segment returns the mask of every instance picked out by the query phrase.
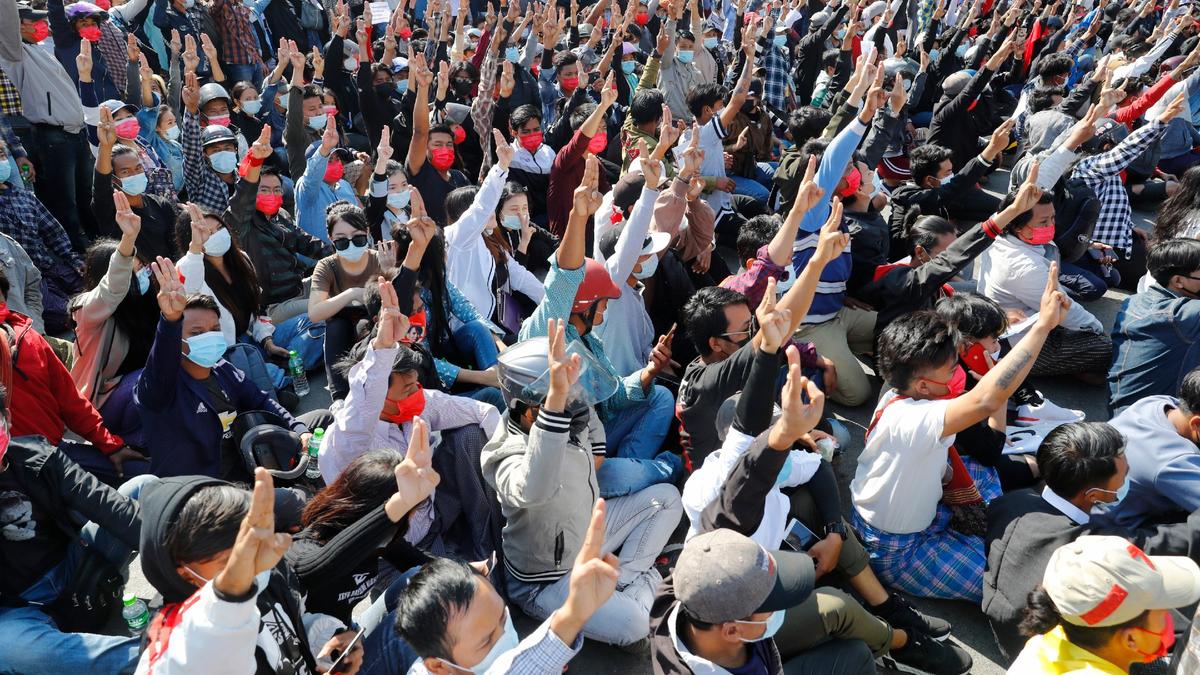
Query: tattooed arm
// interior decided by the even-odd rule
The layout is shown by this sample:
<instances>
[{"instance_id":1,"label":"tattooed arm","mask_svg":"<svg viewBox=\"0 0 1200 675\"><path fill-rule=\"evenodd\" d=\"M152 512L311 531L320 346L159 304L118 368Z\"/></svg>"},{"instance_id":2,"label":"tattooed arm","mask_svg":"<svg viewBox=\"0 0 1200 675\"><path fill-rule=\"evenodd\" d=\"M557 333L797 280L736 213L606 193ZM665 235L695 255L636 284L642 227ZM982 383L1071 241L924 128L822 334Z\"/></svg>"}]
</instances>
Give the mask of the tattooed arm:
<instances>
[{"instance_id":1,"label":"tattooed arm","mask_svg":"<svg viewBox=\"0 0 1200 675\"><path fill-rule=\"evenodd\" d=\"M1057 288L1058 266L1055 262L1050 268L1046 286L1041 300L1038 319L1013 350L996 364L976 385L973 389L950 402L946 409L943 428L943 437L957 433L985 419L1011 396L1029 373L1051 330L1058 326L1070 307L1070 300Z\"/></svg>"}]
</instances>

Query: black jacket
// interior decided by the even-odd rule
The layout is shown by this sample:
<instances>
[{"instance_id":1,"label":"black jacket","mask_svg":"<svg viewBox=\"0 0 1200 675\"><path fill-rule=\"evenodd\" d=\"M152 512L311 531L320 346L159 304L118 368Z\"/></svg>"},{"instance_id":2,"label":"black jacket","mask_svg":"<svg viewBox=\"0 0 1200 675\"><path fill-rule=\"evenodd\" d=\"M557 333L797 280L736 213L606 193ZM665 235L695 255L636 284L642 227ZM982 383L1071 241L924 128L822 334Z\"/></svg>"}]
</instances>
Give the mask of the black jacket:
<instances>
[{"instance_id":1,"label":"black jacket","mask_svg":"<svg viewBox=\"0 0 1200 675\"><path fill-rule=\"evenodd\" d=\"M979 137L991 134L996 126L990 98L984 92L995 73L983 67L954 97L944 95L935 107L930 125L929 143L945 147L952 151L952 162L955 169L962 167L980 152Z\"/></svg>"},{"instance_id":2,"label":"black jacket","mask_svg":"<svg viewBox=\"0 0 1200 675\"><path fill-rule=\"evenodd\" d=\"M122 495L97 479L40 436L14 437L10 442L5 456L7 469L28 497L57 518L55 522L71 540L77 539L84 524L88 521L96 522L100 527L134 550L138 549L138 534L141 527L141 518L138 503ZM0 598L0 604L11 598Z\"/></svg>"},{"instance_id":3,"label":"black jacket","mask_svg":"<svg viewBox=\"0 0 1200 675\"><path fill-rule=\"evenodd\" d=\"M935 215L949 219L953 217L968 220L964 216L974 216L969 220L982 221L991 214L963 213L954 203L959 201L981 181L993 165L977 155L954 174L947 184L931 188L922 187L912 183L906 183L894 190L891 196L891 211L889 221L891 236L889 251L891 260L903 259L911 250L908 239L908 229L920 216Z\"/></svg>"},{"instance_id":4,"label":"black jacket","mask_svg":"<svg viewBox=\"0 0 1200 675\"><path fill-rule=\"evenodd\" d=\"M1200 549L1200 511L1193 512L1184 523L1171 524L1132 531L1092 519L1087 525L1079 525L1045 501L1037 490L1030 488L1006 494L989 504L985 545L987 564L984 575L982 608L991 625L998 644L1007 659L1013 659L1025 644L1017 629L1030 592L1040 583L1052 552L1083 535L1109 535L1127 538L1150 555L1195 556Z\"/></svg>"}]
</instances>

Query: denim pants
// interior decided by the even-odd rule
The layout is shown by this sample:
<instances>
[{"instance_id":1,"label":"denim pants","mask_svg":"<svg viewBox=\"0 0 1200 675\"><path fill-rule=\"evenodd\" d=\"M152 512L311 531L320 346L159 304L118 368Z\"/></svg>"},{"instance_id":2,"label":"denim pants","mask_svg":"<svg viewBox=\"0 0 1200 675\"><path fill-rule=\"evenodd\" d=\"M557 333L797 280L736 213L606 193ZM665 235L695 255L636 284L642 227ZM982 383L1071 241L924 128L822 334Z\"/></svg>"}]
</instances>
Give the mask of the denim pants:
<instances>
[{"instance_id":1,"label":"denim pants","mask_svg":"<svg viewBox=\"0 0 1200 675\"><path fill-rule=\"evenodd\" d=\"M309 320L307 312L276 323L276 329L272 337L275 344L281 348L296 351L303 361L306 370L313 370L321 363L324 350L323 338L324 334L324 323L314 323Z\"/></svg>"},{"instance_id":2,"label":"denim pants","mask_svg":"<svg viewBox=\"0 0 1200 675\"><path fill-rule=\"evenodd\" d=\"M735 184L733 192L736 194L743 195L765 203L770 194L770 190L755 179L739 176L728 176Z\"/></svg>"},{"instance_id":3,"label":"denim pants","mask_svg":"<svg viewBox=\"0 0 1200 675\"><path fill-rule=\"evenodd\" d=\"M1062 286L1073 299L1086 302L1102 298L1109 286L1107 280L1092 270L1075 264L1063 262L1060 267L1059 282ZM1113 281L1119 281L1119 275L1110 269ZM1099 265L1092 265L1095 270L1100 271ZM1084 258L1089 258L1085 253Z\"/></svg>"},{"instance_id":4,"label":"denim pants","mask_svg":"<svg viewBox=\"0 0 1200 675\"><path fill-rule=\"evenodd\" d=\"M476 369L484 370L495 365L498 359L499 352L494 339L494 335L488 327L481 321L476 320L464 324L452 331L452 338L454 346L464 357L470 357Z\"/></svg>"},{"instance_id":5,"label":"denim pants","mask_svg":"<svg viewBox=\"0 0 1200 675\"><path fill-rule=\"evenodd\" d=\"M615 645L628 645L648 636L650 608L662 577L654 567L654 563L677 526L683 512L679 492L671 485L659 484L630 495L607 500L603 554L616 553L620 561L620 572L616 592L592 616L583 627L584 637ZM554 582L546 584L530 584L508 577L509 598L535 620L544 620L563 605L568 595L570 578L568 573Z\"/></svg>"},{"instance_id":6,"label":"denim pants","mask_svg":"<svg viewBox=\"0 0 1200 675\"><path fill-rule=\"evenodd\" d=\"M83 250L85 242L83 235L84 230L94 231L94 224L90 215L90 198L92 191L94 160L86 134L82 131L73 134L60 127L37 125L32 128L33 145L26 143L25 148L32 153L32 160L36 166L37 174L34 186L37 196L63 227L76 250Z\"/></svg>"},{"instance_id":7,"label":"denim pants","mask_svg":"<svg viewBox=\"0 0 1200 675\"><path fill-rule=\"evenodd\" d=\"M141 418L133 399L133 392L142 369L138 369L124 375L116 387L110 391L104 402L98 409L106 428L130 445L139 448L145 447L142 431Z\"/></svg>"},{"instance_id":8,"label":"denim pants","mask_svg":"<svg viewBox=\"0 0 1200 675\"><path fill-rule=\"evenodd\" d=\"M23 607L0 607L0 672L24 675L56 675L62 673L86 673L107 674L132 671L140 654L140 638L82 633L64 633L58 629L52 618L35 605L53 602L70 581L70 575L84 549L85 544L124 569L133 557L133 551L92 522L88 522L81 531L80 540L68 550L67 558L21 595L32 605ZM142 488L157 479L148 475L130 479L118 489L121 494L136 499Z\"/></svg>"},{"instance_id":9,"label":"denim pants","mask_svg":"<svg viewBox=\"0 0 1200 675\"><path fill-rule=\"evenodd\" d=\"M257 88L262 80L261 69L259 65L251 63L252 64L222 64L222 68L226 76L226 80L231 89L234 84L244 81L251 83Z\"/></svg>"},{"instance_id":10,"label":"denim pants","mask_svg":"<svg viewBox=\"0 0 1200 675\"><path fill-rule=\"evenodd\" d=\"M607 498L629 495L655 484L675 482L683 469L682 457L671 451L660 451L674 413L674 399L665 387L656 384L645 401L619 411L610 417L605 426L608 455L597 473L601 496Z\"/></svg>"},{"instance_id":11,"label":"denim pants","mask_svg":"<svg viewBox=\"0 0 1200 675\"><path fill-rule=\"evenodd\" d=\"M389 675L397 673L407 673L409 669L420 657L398 634L395 627L398 613L396 607L399 593L407 586L410 579L420 568L415 566L394 580L383 595L374 602L359 619L359 625L367 631L363 644L364 650L363 666L358 671L359 675Z\"/></svg>"}]
</instances>

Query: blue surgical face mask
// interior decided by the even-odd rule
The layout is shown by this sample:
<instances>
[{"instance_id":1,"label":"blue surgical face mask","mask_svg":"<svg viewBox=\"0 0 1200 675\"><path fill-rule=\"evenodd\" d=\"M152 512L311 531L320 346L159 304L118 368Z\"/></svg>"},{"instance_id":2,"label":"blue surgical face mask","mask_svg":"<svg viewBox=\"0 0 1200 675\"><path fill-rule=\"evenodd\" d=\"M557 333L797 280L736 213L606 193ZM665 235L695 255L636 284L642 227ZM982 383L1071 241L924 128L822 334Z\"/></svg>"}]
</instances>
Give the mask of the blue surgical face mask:
<instances>
[{"instance_id":1,"label":"blue surgical face mask","mask_svg":"<svg viewBox=\"0 0 1200 675\"><path fill-rule=\"evenodd\" d=\"M178 126L172 125L164 130L164 135L165 139L171 141L175 141L179 138L180 134L180 130Z\"/></svg>"},{"instance_id":2,"label":"blue surgical face mask","mask_svg":"<svg viewBox=\"0 0 1200 675\"><path fill-rule=\"evenodd\" d=\"M327 116L322 113L322 114L310 117L307 119L307 123L310 128L314 130L323 130L327 123Z\"/></svg>"},{"instance_id":3,"label":"blue surgical face mask","mask_svg":"<svg viewBox=\"0 0 1200 675\"><path fill-rule=\"evenodd\" d=\"M622 61L622 68L623 72L627 74L631 74L635 71L637 63L631 60L632 61Z\"/></svg>"},{"instance_id":4,"label":"blue surgical face mask","mask_svg":"<svg viewBox=\"0 0 1200 675\"><path fill-rule=\"evenodd\" d=\"M715 49L719 43L719 39L716 37L708 37L704 38L704 48L711 49Z\"/></svg>"},{"instance_id":5,"label":"blue surgical face mask","mask_svg":"<svg viewBox=\"0 0 1200 675\"><path fill-rule=\"evenodd\" d=\"M352 263L359 261L366 252L369 246L357 246L352 243L351 242L345 250L336 251L337 255L346 261Z\"/></svg>"},{"instance_id":6,"label":"blue surgical face mask","mask_svg":"<svg viewBox=\"0 0 1200 675\"><path fill-rule=\"evenodd\" d=\"M148 180L145 173L138 173L120 179L120 189L126 194L132 196L142 195L147 188Z\"/></svg>"},{"instance_id":7,"label":"blue surgical face mask","mask_svg":"<svg viewBox=\"0 0 1200 675\"><path fill-rule=\"evenodd\" d=\"M151 268L147 266L144 266L136 272L135 275L139 295L145 295L149 290L150 286Z\"/></svg>"},{"instance_id":8,"label":"blue surgical face mask","mask_svg":"<svg viewBox=\"0 0 1200 675\"><path fill-rule=\"evenodd\" d=\"M438 659L458 671L479 674L486 673L502 655L516 648L520 640L506 609L506 626L503 634L484 658L484 659L474 666L469 668L458 665L444 659Z\"/></svg>"},{"instance_id":9,"label":"blue surgical face mask","mask_svg":"<svg viewBox=\"0 0 1200 675\"><path fill-rule=\"evenodd\" d=\"M937 49L933 49L929 51L929 56L930 62L935 62L938 58L941 52Z\"/></svg>"},{"instance_id":10,"label":"blue surgical face mask","mask_svg":"<svg viewBox=\"0 0 1200 675\"><path fill-rule=\"evenodd\" d=\"M640 271L635 271L634 274L635 278L642 280L649 278L655 274L658 264L659 259L657 254L653 254L647 259L641 262Z\"/></svg>"},{"instance_id":11,"label":"blue surgical face mask","mask_svg":"<svg viewBox=\"0 0 1200 675\"><path fill-rule=\"evenodd\" d=\"M773 42L774 46L779 47L784 47L787 41L787 36L785 35L776 34L773 38Z\"/></svg>"},{"instance_id":12,"label":"blue surgical face mask","mask_svg":"<svg viewBox=\"0 0 1200 675\"><path fill-rule=\"evenodd\" d=\"M501 219L501 225L506 229L516 231L521 230L523 226L522 219L517 215L509 214L507 215L503 215Z\"/></svg>"},{"instance_id":13,"label":"blue surgical face mask","mask_svg":"<svg viewBox=\"0 0 1200 675\"><path fill-rule=\"evenodd\" d=\"M408 88L408 79L402 79L396 83L396 89L398 93L402 95L405 94Z\"/></svg>"},{"instance_id":14,"label":"blue surgical face mask","mask_svg":"<svg viewBox=\"0 0 1200 675\"><path fill-rule=\"evenodd\" d=\"M782 487L790 477L792 470L792 464L790 456L784 463L775 481L775 487Z\"/></svg>"},{"instance_id":15,"label":"blue surgical face mask","mask_svg":"<svg viewBox=\"0 0 1200 675\"><path fill-rule=\"evenodd\" d=\"M241 107L244 112L250 115L256 115L260 112L262 105L261 99L252 99L254 100L244 101L241 103Z\"/></svg>"},{"instance_id":16,"label":"blue surgical face mask","mask_svg":"<svg viewBox=\"0 0 1200 675\"><path fill-rule=\"evenodd\" d=\"M237 163L237 155L235 151L225 150L214 153L208 157L214 171L221 173L231 173L236 169Z\"/></svg>"},{"instance_id":17,"label":"blue surgical face mask","mask_svg":"<svg viewBox=\"0 0 1200 675\"><path fill-rule=\"evenodd\" d=\"M956 46L955 55L960 59L964 58L968 50L968 46L961 44L957 48Z\"/></svg>"},{"instance_id":18,"label":"blue surgical face mask","mask_svg":"<svg viewBox=\"0 0 1200 675\"><path fill-rule=\"evenodd\" d=\"M5 158L0 161L0 183L7 182L11 174L12 168L10 158Z\"/></svg>"},{"instance_id":19,"label":"blue surgical face mask","mask_svg":"<svg viewBox=\"0 0 1200 675\"><path fill-rule=\"evenodd\" d=\"M411 197L411 194L407 188L399 192L387 194L387 202L389 207L397 209L403 209L409 205Z\"/></svg>"},{"instance_id":20,"label":"blue surgical face mask","mask_svg":"<svg viewBox=\"0 0 1200 675\"><path fill-rule=\"evenodd\" d=\"M846 28L841 28L836 31L835 36L839 41L845 39L846 35Z\"/></svg>"},{"instance_id":21,"label":"blue surgical face mask","mask_svg":"<svg viewBox=\"0 0 1200 675\"><path fill-rule=\"evenodd\" d=\"M785 612L781 611L775 611L765 622L753 621L736 621L736 623L759 625L765 625L765 630L762 636L752 640L739 637L742 641L751 643L758 642L770 639L776 634L782 625L785 617Z\"/></svg>"},{"instance_id":22,"label":"blue surgical face mask","mask_svg":"<svg viewBox=\"0 0 1200 675\"><path fill-rule=\"evenodd\" d=\"M944 186L949 184L954 177L953 172L939 179L940 185Z\"/></svg>"},{"instance_id":23,"label":"blue surgical face mask","mask_svg":"<svg viewBox=\"0 0 1200 675\"><path fill-rule=\"evenodd\" d=\"M279 106L285 113L288 109L288 99L287 94L277 99Z\"/></svg>"},{"instance_id":24,"label":"blue surgical face mask","mask_svg":"<svg viewBox=\"0 0 1200 675\"><path fill-rule=\"evenodd\" d=\"M221 257L230 249L232 241L229 231L225 228L221 228L212 234L203 246L204 253L209 256L216 257Z\"/></svg>"},{"instance_id":25,"label":"blue surgical face mask","mask_svg":"<svg viewBox=\"0 0 1200 675\"><path fill-rule=\"evenodd\" d=\"M514 46L510 46L506 48L505 54L505 58L509 61L513 63L517 63L520 58L520 52L518 48Z\"/></svg>"},{"instance_id":26,"label":"blue surgical face mask","mask_svg":"<svg viewBox=\"0 0 1200 675\"><path fill-rule=\"evenodd\" d=\"M1115 510L1128 494L1130 489L1131 484L1129 474L1127 473L1123 483L1116 492L1100 488L1093 488L1089 491L1101 492L1115 495L1114 501L1097 503L1092 506L1090 510L1091 514L1098 515L1107 513Z\"/></svg>"},{"instance_id":27,"label":"blue surgical face mask","mask_svg":"<svg viewBox=\"0 0 1200 675\"><path fill-rule=\"evenodd\" d=\"M192 362L202 367L210 368L220 361L227 348L227 344L222 331L210 331L186 339L190 352L185 356Z\"/></svg>"},{"instance_id":28,"label":"blue surgical face mask","mask_svg":"<svg viewBox=\"0 0 1200 675\"><path fill-rule=\"evenodd\" d=\"M692 63L694 56L694 52L691 50L677 50L677 58L681 63L688 64Z\"/></svg>"}]
</instances>

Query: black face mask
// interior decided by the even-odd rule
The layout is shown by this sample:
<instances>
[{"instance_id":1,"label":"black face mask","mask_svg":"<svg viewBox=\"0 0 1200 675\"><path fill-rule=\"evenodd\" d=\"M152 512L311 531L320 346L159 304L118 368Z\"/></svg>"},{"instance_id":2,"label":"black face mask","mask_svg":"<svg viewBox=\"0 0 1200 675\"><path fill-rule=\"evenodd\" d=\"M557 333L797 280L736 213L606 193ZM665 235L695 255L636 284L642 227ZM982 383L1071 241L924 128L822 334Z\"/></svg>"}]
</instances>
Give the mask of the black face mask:
<instances>
[{"instance_id":1,"label":"black face mask","mask_svg":"<svg viewBox=\"0 0 1200 675\"><path fill-rule=\"evenodd\" d=\"M756 102L748 101L742 104L741 108L741 112L752 117L757 116L758 112L758 107Z\"/></svg>"},{"instance_id":2,"label":"black face mask","mask_svg":"<svg viewBox=\"0 0 1200 675\"><path fill-rule=\"evenodd\" d=\"M389 97L397 91L395 87L392 83L382 83L374 86L374 90L377 95L381 97Z\"/></svg>"},{"instance_id":3,"label":"black face mask","mask_svg":"<svg viewBox=\"0 0 1200 675\"><path fill-rule=\"evenodd\" d=\"M462 98L465 98L469 96L473 85L471 81L465 80L454 79L450 81L455 94Z\"/></svg>"}]
</instances>

